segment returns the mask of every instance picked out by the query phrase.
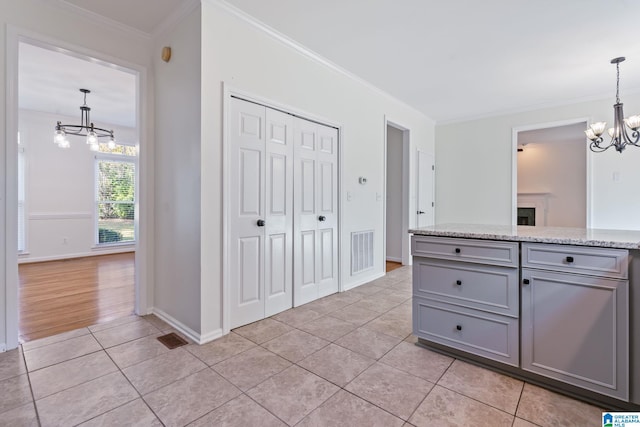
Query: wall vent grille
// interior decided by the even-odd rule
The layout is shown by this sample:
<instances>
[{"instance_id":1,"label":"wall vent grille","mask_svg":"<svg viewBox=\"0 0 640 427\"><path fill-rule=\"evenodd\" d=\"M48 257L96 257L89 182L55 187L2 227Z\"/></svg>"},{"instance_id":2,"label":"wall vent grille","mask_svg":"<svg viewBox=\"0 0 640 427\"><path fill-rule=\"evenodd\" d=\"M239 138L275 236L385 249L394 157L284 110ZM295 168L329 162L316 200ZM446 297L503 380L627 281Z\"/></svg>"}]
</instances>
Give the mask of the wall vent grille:
<instances>
[{"instance_id":1,"label":"wall vent grille","mask_svg":"<svg viewBox=\"0 0 640 427\"><path fill-rule=\"evenodd\" d=\"M368 231L352 232L351 235L351 274L353 275L374 268L374 230L366 230Z\"/></svg>"}]
</instances>

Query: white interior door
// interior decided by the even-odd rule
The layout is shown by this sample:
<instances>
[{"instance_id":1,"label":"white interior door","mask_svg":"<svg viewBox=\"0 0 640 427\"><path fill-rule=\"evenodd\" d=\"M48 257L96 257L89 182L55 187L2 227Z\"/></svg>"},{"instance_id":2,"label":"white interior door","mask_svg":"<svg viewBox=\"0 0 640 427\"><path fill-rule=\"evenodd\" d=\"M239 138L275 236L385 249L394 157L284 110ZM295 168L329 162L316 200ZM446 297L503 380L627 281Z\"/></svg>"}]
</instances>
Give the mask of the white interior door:
<instances>
[{"instance_id":1,"label":"white interior door","mask_svg":"<svg viewBox=\"0 0 640 427\"><path fill-rule=\"evenodd\" d=\"M229 136L230 153L229 238L229 257L230 324L231 328L250 323L265 317L264 292L264 247L265 227L258 224L265 219L265 181L264 177L265 153L265 107L233 98L230 103Z\"/></svg>"},{"instance_id":2,"label":"white interior door","mask_svg":"<svg viewBox=\"0 0 640 427\"><path fill-rule=\"evenodd\" d=\"M318 298L319 292L316 278L317 258L317 199L317 168L316 149L317 141L316 124L308 121L296 118L294 122L294 174L295 178L294 195L294 306L306 303Z\"/></svg>"},{"instance_id":3,"label":"white interior door","mask_svg":"<svg viewBox=\"0 0 640 427\"><path fill-rule=\"evenodd\" d=\"M338 134L336 129L302 119L296 118L294 122L294 175L295 179L294 198L294 307L338 291L337 264L338 243L337 234L338 209L337 186L337 164Z\"/></svg>"},{"instance_id":4,"label":"white interior door","mask_svg":"<svg viewBox=\"0 0 640 427\"><path fill-rule=\"evenodd\" d=\"M417 163L417 199L416 226L421 227L433 225L435 221L434 208L434 158L431 154L418 150Z\"/></svg>"},{"instance_id":5,"label":"white interior door","mask_svg":"<svg viewBox=\"0 0 640 427\"><path fill-rule=\"evenodd\" d=\"M278 313L292 307L293 303L292 285L293 277L293 116L266 107L266 179L265 252L265 317Z\"/></svg>"},{"instance_id":6,"label":"white interior door","mask_svg":"<svg viewBox=\"0 0 640 427\"><path fill-rule=\"evenodd\" d=\"M337 266L338 262L338 236L337 232L338 214L337 209L338 205L337 188L337 163L338 131L334 128L317 124L317 131L317 187L316 191L318 220L317 225L317 251L318 255L317 268L318 298L338 292Z\"/></svg>"}]
</instances>

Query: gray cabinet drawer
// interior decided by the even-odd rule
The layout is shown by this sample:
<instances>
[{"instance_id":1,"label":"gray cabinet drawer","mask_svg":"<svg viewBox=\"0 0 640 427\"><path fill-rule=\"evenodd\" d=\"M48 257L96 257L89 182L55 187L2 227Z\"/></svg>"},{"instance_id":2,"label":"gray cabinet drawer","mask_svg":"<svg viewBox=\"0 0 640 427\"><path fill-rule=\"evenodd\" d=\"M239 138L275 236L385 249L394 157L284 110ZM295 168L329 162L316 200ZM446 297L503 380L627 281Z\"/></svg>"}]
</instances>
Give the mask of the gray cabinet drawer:
<instances>
[{"instance_id":1,"label":"gray cabinet drawer","mask_svg":"<svg viewBox=\"0 0 640 427\"><path fill-rule=\"evenodd\" d=\"M627 279L628 274L628 251L621 249L598 248L564 245L542 244L522 243L522 267L541 269L553 271L565 272L596 276Z\"/></svg>"},{"instance_id":2,"label":"gray cabinet drawer","mask_svg":"<svg viewBox=\"0 0 640 427\"><path fill-rule=\"evenodd\" d=\"M414 334L422 339L434 342L515 366L519 365L518 338L518 319L451 305L427 299L414 297L413 301L414 323Z\"/></svg>"},{"instance_id":3,"label":"gray cabinet drawer","mask_svg":"<svg viewBox=\"0 0 640 427\"><path fill-rule=\"evenodd\" d=\"M518 243L467 239L445 238L414 235L412 238L412 255L417 256L459 261L503 266L518 268Z\"/></svg>"},{"instance_id":4,"label":"gray cabinet drawer","mask_svg":"<svg viewBox=\"0 0 640 427\"><path fill-rule=\"evenodd\" d=\"M519 286L517 269L493 266L487 266L460 262L437 260L427 258L415 257L413 265L413 295L420 297L425 297L471 308L480 309L496 313L518 317L519 307L518 291Z\"/></svg>"}]
</instances>

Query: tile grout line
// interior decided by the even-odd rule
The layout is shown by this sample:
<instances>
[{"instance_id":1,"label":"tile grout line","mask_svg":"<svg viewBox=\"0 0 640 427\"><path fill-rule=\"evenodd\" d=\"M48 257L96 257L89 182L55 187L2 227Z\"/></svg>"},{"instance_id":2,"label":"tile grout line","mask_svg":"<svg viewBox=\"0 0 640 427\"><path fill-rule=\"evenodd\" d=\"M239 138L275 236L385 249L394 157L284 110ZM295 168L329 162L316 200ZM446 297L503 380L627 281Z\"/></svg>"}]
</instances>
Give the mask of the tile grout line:
<instances>
[{"instance_id":1,"label":"tile grout line","mask_svg":"<svg viewBox=\"0 0 640 427\"><path fill-rule=\"evenodd\" d=\"M110 359L116 368L116 371L110 372L80 383L68 388L63 389L43 397L39 400L50 397L73 388L87 383L119 371L129 383L144 403L148 406L146 402L138 390L133 385L117 363L112 358L106 349L115 347L118 345L129 343L139 339L146 338L154 334L151 334L131 340L106 348L101 344L99 340L95 337L94 332L87 327L89 333L81 336L91 335L101 348L100 349L83 355L75 357L40 368L30 372L34 372L51 367L87 356L101 352L104 352L106 356ZM103 415L111 411L130 403L137 399L133 399L120 405L110 409L80 423L83 423ZM32 395L34 407L36 407L36 412L39 421L39 414L37 410L36 400L31 385L31 380L28 376ZM52 344L61 343L77 337L73 337ZM113 326L116 327L127 325L134 322L133 321L120 325ZM160 419L150 407L149 408L156 418ZM26 364L26 357L25 360L25 367L27 367L27 373L30 373ZM103 330L114 329L112 328L107 328L96 332L100 332ZM35 349L47 347L48 345L43 346ZM23 353L23 359L24 357L24 351Z\"/></svg>"},{"instance_id":2,"label":"tile grout line","mask_svg":"<svg viewBox=\"0 0 640 427\"><path fill-rule=\"evenodd\" d=\"M112 362L116 367L120 373L126 380L137 394L138 394L139 398L151 412L162 425L165 426L164 422L160 418L153 410L148 404L139 390L132 384L130 380L123 371L120 367L106 350L103 350ZM136 400L134 399L121 405L117 407L98 415L93 418L96 418L116 409L128 404ZM87 420L82 422L89 421Z\"/></svg>"},{"instance_id":3,"label":"tile grout line","mask_svg":"<svg viewBox=\"0 0 640 427\"><path fill-rule=\"evenodd\" d=\"M20 344L20 350L22 354L23 364L24 362L25 367L25 371L29 385L30 393L31 393L32 403L36 416L36 420L38 424L38 426L42 426L40 419L38 408L36 404L36 400L33 392L33 388L31 382L30 374L26 363L26 359L24 354L24 350L22 348L22 344Z\"/></svg>"}]
</instances>

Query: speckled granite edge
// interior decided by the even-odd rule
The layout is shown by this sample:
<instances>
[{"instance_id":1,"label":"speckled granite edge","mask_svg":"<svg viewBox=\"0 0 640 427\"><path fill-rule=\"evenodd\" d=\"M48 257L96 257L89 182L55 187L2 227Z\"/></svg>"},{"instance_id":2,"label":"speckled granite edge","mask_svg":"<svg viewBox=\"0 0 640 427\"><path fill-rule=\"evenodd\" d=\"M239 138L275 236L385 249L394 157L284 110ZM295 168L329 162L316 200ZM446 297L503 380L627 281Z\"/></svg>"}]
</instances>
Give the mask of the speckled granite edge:
<instances>
[{"instance_id":1,"label":"speckled granite edge","mask_svg":"<svg viewBox=\"0 0 640 427\"><path fill-rule=\"evenodd\" d=\"M640 231L590 229L555 227L520 227L485 225L459 224L445 224L436 226L410 229L409 233L418 235L475 239L560 244L623 249L640 249Z\"/></svg>"}]
</instances>

